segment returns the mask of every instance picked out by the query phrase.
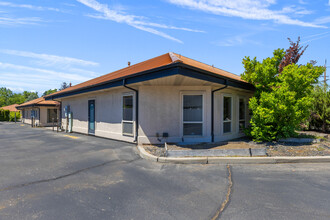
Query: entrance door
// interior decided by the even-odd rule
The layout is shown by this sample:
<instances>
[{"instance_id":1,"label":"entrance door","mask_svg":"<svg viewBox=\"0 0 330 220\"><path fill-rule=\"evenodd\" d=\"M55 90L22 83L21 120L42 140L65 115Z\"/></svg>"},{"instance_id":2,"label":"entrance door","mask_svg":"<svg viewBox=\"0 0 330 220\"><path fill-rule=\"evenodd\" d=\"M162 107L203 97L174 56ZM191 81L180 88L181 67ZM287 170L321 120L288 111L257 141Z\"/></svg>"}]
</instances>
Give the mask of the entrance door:
<instances>
[{"instance_id":1,"label":"entrance door","mask_svg":"<svg viewBox=\"0 0 330 220\"><path fill-rule=\"evenodd\" d=\"M88 103L88 132L89 134L93 134L94 136L95 132L95 100L89 100Z\"/></svg>"}]
</instances>

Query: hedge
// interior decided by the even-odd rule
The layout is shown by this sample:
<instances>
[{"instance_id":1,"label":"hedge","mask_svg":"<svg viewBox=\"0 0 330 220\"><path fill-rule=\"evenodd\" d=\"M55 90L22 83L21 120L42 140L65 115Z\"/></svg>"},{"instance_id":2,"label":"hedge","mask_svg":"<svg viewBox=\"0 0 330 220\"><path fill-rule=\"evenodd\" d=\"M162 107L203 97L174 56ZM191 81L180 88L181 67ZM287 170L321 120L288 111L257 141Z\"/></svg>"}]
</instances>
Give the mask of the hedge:
<instances>
[{"instance_id":1,"label":"hedge","mask_svg":"<svg viewBox=\"0 0 330 220\"><path fill-rule=\"evenodd\" d=\"M0 109L0 121L15 121L15 112L11 112L8 110L6 110ZM16 120L19 120L20 118L20 112L16 112Z\"/></svg>"}]
</instances>

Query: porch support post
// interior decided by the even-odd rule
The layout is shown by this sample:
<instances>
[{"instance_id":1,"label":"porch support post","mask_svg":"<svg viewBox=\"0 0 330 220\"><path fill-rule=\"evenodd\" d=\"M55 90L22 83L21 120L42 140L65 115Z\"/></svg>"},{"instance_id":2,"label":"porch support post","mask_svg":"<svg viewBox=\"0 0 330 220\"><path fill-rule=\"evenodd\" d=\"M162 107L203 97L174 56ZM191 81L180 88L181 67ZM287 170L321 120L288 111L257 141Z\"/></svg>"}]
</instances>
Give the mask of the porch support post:
<instances>
[{"instance_id":1,"label":"porch support post","mask_svg":"<svg viewBox=\"0 0 330 220\"><path fill-rule=\"evenodd\" d=\"M221 88L211 91L211 134L212 142L214 142L214 93L218 91L222 90L228 87L228 83L226 79L225 84L225 86Z\"/></svg>"}]
</instances>

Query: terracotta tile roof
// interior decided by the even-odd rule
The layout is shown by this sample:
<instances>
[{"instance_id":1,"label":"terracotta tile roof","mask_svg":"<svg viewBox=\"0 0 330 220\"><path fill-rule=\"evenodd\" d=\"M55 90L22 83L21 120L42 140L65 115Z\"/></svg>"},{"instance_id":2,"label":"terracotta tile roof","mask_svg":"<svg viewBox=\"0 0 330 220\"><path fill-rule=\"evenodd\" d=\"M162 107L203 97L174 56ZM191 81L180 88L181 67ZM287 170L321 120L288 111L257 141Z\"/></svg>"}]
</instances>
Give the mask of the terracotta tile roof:
<instances>
[{"instance_id":1,"label":"terracotta tile roof","mask_svg":"<svg viewBox=\"0 0 330 220\"><path fill-rule=\"evenodd\" d=\"M17 104L12 104L14 105L4 106L0 108L1 109L8 110L12 112L18 112L19 110L15 107L19 105Z\"/></svg>"},{"instance_id":2,"label":"terracotta tile roof","mask_svg":"<svg viewBox=\"0 0 330 220\"><path fill-rule=\"evenodd\" d=\"M90 80L76 85L57 92L51 94L50 96L66 92L82 89L82 88L92 86L101 83L109 81L138 73L144 71L153 69L159 67L161 67L178 62L179 62L204 70L223 76L236 80L244 82L240 77L236 75L231 73L217 68L180 55L170 52L154 58L136 64L110 73Z\"/></svg>"},{"instance_id":3,"label":"terracotta tile roof","mask_svg":"<svg viewBox=\"0 0 330 220\"><path fill-rule=\"evenodd\" d=\"M36 105L40 106L45 105L59 105L59 102L50 100L45 100L45 98L43 97L42 97L29 101L17 106L19 108L25 107L27 106Z\"/></svg>"}]
</instances>

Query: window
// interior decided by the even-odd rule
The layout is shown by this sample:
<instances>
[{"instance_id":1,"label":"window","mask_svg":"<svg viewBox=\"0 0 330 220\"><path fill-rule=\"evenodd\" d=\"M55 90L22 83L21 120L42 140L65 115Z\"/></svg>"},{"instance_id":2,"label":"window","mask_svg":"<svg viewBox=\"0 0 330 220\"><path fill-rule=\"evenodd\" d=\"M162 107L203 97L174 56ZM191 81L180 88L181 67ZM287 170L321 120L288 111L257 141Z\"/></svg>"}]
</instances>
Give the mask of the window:
<instances>
[{"instance_id":1,"label":"window","mask_svg":"<svg viewBox=\"0 0 330 220\"><path fill-rule=\"evenodd\" d=\"M57 123L57 109L47 109L47 121L48 123L52 123L53 121L54 118L54 122Z\"/></svg>"},{"instance_id":2,"label":"window","mask_svg":"<svg viewBox=\"0 0 330 220\"><path fill-rule=\"evenodd\" d=\"M227 133L231 132L232 128L232 97L230 97L224 96L223 101L223 133Z\"/></svg>"},{"instance_id":3,"label":"window","mask_svg":"<svg viewBox=\"0 0 330 220\"><path fill-rule=\"evenodd\" d=\"M197 136L195 135L202 136L203 134L203 95L183 95L183 135L186 136Z\"/></svg>"},{"instance_id":4,"label":"window","mask_svg":"<svg viewBox=\"0 0 330 220\"><path fill-rule=\"evenodd\" d=\"M22 118L25 118L25 110L22 110Z\"/></svg>"},{"instance_id":5,"label":"window","mask_svg":"<svg viewBox=\"0 0 330 220\"><path fill-rule=\"evenodd\" d=\"M245 100L242 98L240 98L239 101L239 131L243 131L245 127L245 125L246 119L245 121L246 115Z\"/></svg>"},{"instance_id":6,"label":"window","mask_svg":"<svg viewBox=\"0 0 330 220\"><path fill-rule=\"evenodd\" d=\"M131 95L126 95L128 96L123 96L123 112L122 129L123 134L132 135L133 135L133 96Z\"/></svg>"}]
</instances>

